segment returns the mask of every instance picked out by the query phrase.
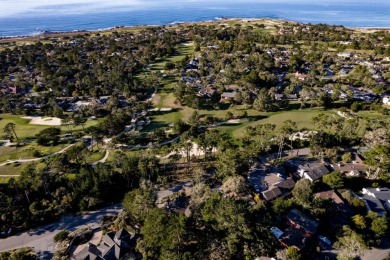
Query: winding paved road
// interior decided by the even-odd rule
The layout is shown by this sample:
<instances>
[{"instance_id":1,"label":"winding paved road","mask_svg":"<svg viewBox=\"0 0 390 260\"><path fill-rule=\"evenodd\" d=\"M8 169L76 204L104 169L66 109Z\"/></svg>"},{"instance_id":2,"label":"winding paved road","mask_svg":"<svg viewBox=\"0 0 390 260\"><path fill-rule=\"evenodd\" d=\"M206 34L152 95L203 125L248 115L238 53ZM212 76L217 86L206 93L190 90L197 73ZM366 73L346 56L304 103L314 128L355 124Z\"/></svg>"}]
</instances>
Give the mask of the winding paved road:
<instances>
[{"instance_id":1,"label":"winding paved road","mask_svg":"<svg viewBox=\"0 0 390 260\"><path fill-rule=\"evenodd\" d=\"M14 235L5 239L0 239L0 251L5 251L28 246L29 247L34 247L36 251L40 252L40 259L51 259L54 252L54 237L59 231L64 230L73 231L83 226L87 225L93 228L99 227L100 226L99 222L102 217L108 215L117 215L123 209L121 204L116 204L105 208L79 216L64 216L61 221Z\"/></svg>"},{"instance_id":2,"label":"winding paved road","mask_svg":"<svg viewBox=\"0 0 390 260\"><path fill-rule=\"evenodd\" d=\"M106 149L105 154L103 158L91 164L93 165L93 166L99 163L105 163L109 155L109 149Z\"/></svg>"}]
</instances>

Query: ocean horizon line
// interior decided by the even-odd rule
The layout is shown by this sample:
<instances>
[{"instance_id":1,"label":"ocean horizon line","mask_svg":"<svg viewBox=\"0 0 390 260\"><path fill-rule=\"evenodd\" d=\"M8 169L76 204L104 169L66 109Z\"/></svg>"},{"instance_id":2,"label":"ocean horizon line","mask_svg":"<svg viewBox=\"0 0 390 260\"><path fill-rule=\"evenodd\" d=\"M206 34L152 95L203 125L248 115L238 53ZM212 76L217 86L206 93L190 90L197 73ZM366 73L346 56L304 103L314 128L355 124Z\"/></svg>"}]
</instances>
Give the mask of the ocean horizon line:
<instances>
[{"instance_id":1,"label":"ocean horizon line","mask_svg":"<svg viewBox=\"0 0 390 260\"><path fill-rule=\"evenodd\" d=\"M275 20L280 21L293 22L301 24L324 24L330 26L337 26L344 27L350 29L368 29L372 30L379 29L381 30L386 29L390 29L390 26L345 26L341 24L330 24L322 22L315 23L309 22L302 22L281 18L259 17L224 17L216 17L212 19L193 21L175 21L167 23L155 24L148 24L126 25L120 25L112 26L104 28L90 29L59 30L45 30L32 32L29 34L14 35L6 36L0 36L0 39L24 38L44 36L47 35L49 36L57 34L62 34L83 32L88 33L95 33L104 32L116 29L125 28L147 27L170 26L185 24L212 22L230 21L239 20L250 20L254 21L259 20Z\"/></svg>"}]
</instances>

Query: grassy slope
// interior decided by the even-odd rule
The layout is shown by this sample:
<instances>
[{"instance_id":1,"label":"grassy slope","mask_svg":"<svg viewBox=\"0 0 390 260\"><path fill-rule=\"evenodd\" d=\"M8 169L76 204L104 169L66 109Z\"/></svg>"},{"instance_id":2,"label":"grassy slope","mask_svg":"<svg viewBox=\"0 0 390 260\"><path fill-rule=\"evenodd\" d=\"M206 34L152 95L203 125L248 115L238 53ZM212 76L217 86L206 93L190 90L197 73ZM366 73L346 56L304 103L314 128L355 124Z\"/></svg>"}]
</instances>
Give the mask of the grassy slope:
<instances>
[{"instance_id":1,"label":"grassy slope","mask_svg":"<svg viewBox=\"0 0 390 260\"><path fill-rule=\"evenodd\" d=\"M47 155L59 151L65 147L69 145L67 144L60 144L56 146L47 146L49 147L43 146L38 145L34 142L25 146L19 147L0 147L0 163L8 160L12 160L19 159L19 158L26 159L35 158L33 155L33 151L36 150L40 151L42 155Z\"/></svg>"},{"instance_id":2,"label":"grassy slope","mask_svg":"<svg viewBox=\"0 0 390 260\"><path fill-rule=\"evenodd\" d=\"M42 130L50 127L51 126L43 125L33 125L29 124L30 119L26 119L22 118L22 116L6 114L1 114L0 117L0 137L6 124L10 123L14 123L16 125L15 130L19 138L26 138L33 137L37 134ZM84 128L98 124L98 120L88 120L84 126ZM65 126L61 126L61 131L65 133L66 132L68 132L68 128ZM73 128L73 131L78 131L82 130L82 126L78 126ZM54 126L57 127L59 126Z\"/></svg>"}]
</instances>

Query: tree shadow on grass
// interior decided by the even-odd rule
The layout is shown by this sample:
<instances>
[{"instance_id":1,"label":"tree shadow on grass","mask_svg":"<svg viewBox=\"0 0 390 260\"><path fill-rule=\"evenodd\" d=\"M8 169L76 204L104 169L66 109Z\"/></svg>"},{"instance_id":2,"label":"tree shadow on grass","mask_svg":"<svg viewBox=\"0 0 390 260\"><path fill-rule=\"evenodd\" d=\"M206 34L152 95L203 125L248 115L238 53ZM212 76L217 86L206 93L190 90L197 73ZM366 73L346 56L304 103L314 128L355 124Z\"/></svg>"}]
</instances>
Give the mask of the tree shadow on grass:
<instances>
[{"instance_id":1,"label":"tree shadow on grass","mask_svg":"<svg viewBox=\"0 0 390 260\"><path fill-rule=\"evenodd\" d=\"M200 109L207 110L207 111L224 110L228 110L230 108L231 104L229 103L224 103L214 102L212 103L209 102L201 104Z\"/></svg>"},{"instance_id":2,"label":"tree shadow on grass","mask_svg":"<svg viewBox=\"0 0 390 260\"><path fill-rule=\"evenodd\" d=\"M260 120L266 119L270 116L260 115L251 115L253 116L249 116L245 117L247 118L249 122L259 121Z\"/></svg>"},{"instance_id":3,"label":"tree shadow on grass","mask_svg":"<svg viewBox=\"0 0 390 260\"><path fill-rule=\"evenodd\" d=\"M160 128L167 127L169 123L162 121L152 121L150 125L147 126L141 131L146 132L151 132L156 130Z\"/></svg>"},{"instance_id":4,"label":"tree shadow on grass","mask_svg":"<svg viewBox=\"0 0 390 260\"><path fill-rule=\"evenodd\" d=\"M301 108L301 104L299 103L289 103L286 110L299 110ZM310 104L309 106L305 105L307 106L303 106L303 109L307 107L310 107Z\"/></svg>"}]
</instances>

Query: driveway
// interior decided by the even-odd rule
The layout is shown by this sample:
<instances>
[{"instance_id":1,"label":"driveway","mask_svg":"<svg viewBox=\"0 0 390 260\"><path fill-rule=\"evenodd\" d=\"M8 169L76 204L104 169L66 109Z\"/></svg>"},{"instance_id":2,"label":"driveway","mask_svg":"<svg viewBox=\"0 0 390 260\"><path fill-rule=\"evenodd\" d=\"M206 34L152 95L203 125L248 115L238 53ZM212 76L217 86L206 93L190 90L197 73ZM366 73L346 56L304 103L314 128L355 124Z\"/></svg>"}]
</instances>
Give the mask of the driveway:
<instances>
[{"instance_id":1,"label":"driveway","mask_svg":"<svg viewBox=\"0 0 390 260\"><path fill-rule=\"evenodd\" d=\"M383 239L383 240L379 248L373 248L369 250L367 250L363 256L362 255L361 260L374 260L372 259L379 260L384 259L389 256L390 252L390 239Z\"/></svg>"}]
</instances>

